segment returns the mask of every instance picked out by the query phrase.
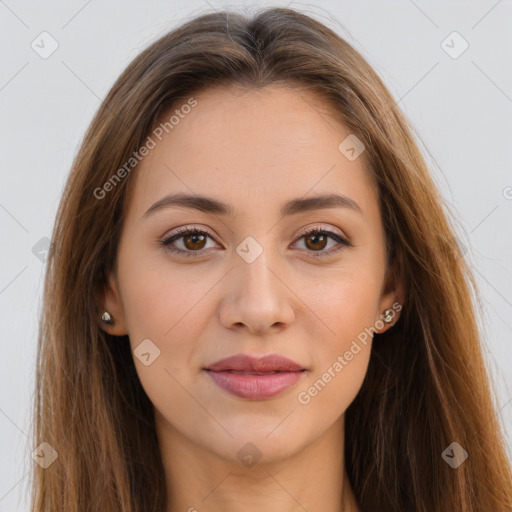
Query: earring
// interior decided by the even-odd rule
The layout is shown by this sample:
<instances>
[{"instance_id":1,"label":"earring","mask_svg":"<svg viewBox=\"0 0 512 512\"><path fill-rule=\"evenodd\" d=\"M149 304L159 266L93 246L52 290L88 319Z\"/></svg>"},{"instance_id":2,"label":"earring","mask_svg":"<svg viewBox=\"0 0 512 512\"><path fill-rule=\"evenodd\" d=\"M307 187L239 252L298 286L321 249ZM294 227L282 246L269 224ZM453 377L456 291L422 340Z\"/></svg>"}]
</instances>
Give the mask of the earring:
<instances>
[{"instance_id":1,"label":"earring","mask_svg":"<svg viewBox=\"0 0 512 512\"><path fill-rule=\"evenodd\" d=\"M386 309L383 314L383 318L384 322L389 323L391 323L395 315L395 313L393 309Z\"/></svg>"},{"instance_id":2,"label":"earring","mask_svg":"<svg viewBox=\"0 0 512 512\"><path fill-rule=\"evenodd\" d=\"M114 323L113 320L112 316L106 311L102 314L101 319L101 321L106 324L111 325Z\"/></svg>"}]
</instances>

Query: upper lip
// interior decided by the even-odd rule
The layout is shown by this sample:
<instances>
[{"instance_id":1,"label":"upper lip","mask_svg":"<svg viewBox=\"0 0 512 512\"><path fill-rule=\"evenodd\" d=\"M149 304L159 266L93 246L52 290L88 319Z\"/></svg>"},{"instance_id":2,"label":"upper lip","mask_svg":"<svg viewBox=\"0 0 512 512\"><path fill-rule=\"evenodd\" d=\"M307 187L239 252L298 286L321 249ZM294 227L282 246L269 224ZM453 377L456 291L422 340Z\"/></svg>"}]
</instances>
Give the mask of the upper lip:
<instances>
[{"instance_id":1,"label":"upper lip","mask_svg":"<svg viewBox=\"0 0 512 512\"><path fill-rule=\"evenodd\" d=\"M276 354L272 354L258 358L243 354L238 354L218 361L205 368L206 370L217 371L227 371L229 370L245 372L255 372L262 373L279 371L284 372L290 372L301 371L305 369L297 363L285 357Z\"/></svg>"}]
</instances>

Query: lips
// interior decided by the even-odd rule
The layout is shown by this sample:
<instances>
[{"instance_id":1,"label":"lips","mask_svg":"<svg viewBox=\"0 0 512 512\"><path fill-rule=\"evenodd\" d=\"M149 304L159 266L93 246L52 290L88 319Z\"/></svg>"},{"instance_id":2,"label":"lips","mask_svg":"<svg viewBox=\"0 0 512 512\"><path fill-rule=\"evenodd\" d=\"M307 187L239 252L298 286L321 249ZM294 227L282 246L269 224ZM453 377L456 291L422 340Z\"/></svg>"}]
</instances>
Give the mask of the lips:
<instances>
[{"instance_id":1,"label":"lips","mask_svg":"<svg viewBox=\"0 0 512 512\"><path fill-rule=\"evenodd\" d=\"M220 360L205 368L207 370L219 372L224 371L240 372L246 374L265 374L275 372L293 372L305 370L301 365L283 356L277 354L273 354L258 358L243 354L239 354Z\"/></svg>"},{"instance_id":2,"label":"lips","mask_svg":"<svg viewBox=\"0 0 512 512\"><path fill-rule=\"evenodd\" d=\"M231 394L241 398L253 400L263 400L275 396L296 385L307 371L302 366L287 358L275 354L257 358L241 354L218 361L204 369L218 387Z\"/></svg>"}]
</instances>

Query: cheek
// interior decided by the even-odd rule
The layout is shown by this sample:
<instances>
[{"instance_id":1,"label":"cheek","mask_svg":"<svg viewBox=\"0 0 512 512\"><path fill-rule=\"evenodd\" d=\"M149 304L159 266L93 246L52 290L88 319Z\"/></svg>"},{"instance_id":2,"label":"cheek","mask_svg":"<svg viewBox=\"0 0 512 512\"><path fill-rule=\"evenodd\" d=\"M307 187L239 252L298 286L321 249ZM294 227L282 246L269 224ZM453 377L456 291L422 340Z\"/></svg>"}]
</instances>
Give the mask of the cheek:
<instances>
[{"instance_id":1,"label":"cheek","mask_svg":"<svg viewBox=\"0 0 512 512\"><path fill-rule=\"evenodd\" d=\"M164 255L158 251L138 250L134 246L131 251L126 251L127 256L119 264L119 272L124 282L123 293L123 304L128 330L134 341L142 337L153 337L161 342L173 338L185 326L194 330L206 302L204 294L215 285L215 279L206 272L198 272L193 265L178 265L166 260Z\"/></svg>"},{"instance_id":2,"label":"cheek","mask_svg":"<svg viewBox=\"0 0 512 512\"><path fill-rule=\"evenodd\" d=\"M178 423L181 416L200 415L201 411L194 410L195 403L190 394L197 365L198 340L204 330L209 313L206 310L208 303L206 292L215 285L215 280L202 273L193 270L193 264L183 271L172 265L160 256L158 263L148 254L133 248L132 252L126 250L124 260L119 260L119 276L123 283L123 305L135 367L142 386L157 410L164 411Z\"/></svg>"},{"instance_id":3,"label":"cheek","mask_svg":"<svg viewBox=\"0 0 512 512\"><path fill-rule=\"evenodd\" d=\"M330 415L334 418L345 411L358 393L367 371L371 351L374 322L379 296L379 286L376 280L372 278L370 273L353 273L325 281L309 297L308 306L328 329L322 329L326 334L319 339L312 354L314 358L314 369L308 381L297 392L297 401L311 413Z\"/></svg>"},{"instance_id":4,"label":"cheek","mask_svg":"<svg viewBox=\"0 0 512 512\"><path fill-rule=\"evenodd\" d=\"M352 340L358 338L362 341L369 329L374 326L376 313L380 297L380 283L377 277L374 277L370 269L351 269L317 282L314 293L307 293L307 305L315 315L328 329L323 329L324 332L330 333L327 338L327 345L337 352L346 350L350 345Z\"/></svg>"},{"instance_id":5,"label":"cheek","mask_svg":"<svg viewBox=\"0 0 512 512\"><path fill-rule=\"evenodd\" d=\"M189 389L195 376L195 371L199 372L200 350L199 341L212 314L208 293L214 287L220 276L212 276L207 272L198 272L193 265L184 265L180 268L160 255L134 247L128 250L128 246L119 261L119 275L124 285L122 290L124 311L135 365L142 385L155 406L163 408L171 396L173 402L185 407L191 397L182 388ZM149 352L150 356L138 357Z\"/></svg>"},{"instance_id":6,"label":"cheek","mask_svg":"<svg viewBox=\"0 0 512 512\"><path fill-rule=\"evenodd\" d=\"M367 372L372 346L372 332L367 328L370 315L365 311L358 308L358 302L354 300L346 302L346 308L336 308L332 312L330 319L330 326L336 333L331 335L328 342L324 339L314 352L314 368L309 377L296 393L296 399L305 414L311 417L321 418L324 423L334 422L339 416L343 414L358 394Z\"/></svg>"}]
</instances>

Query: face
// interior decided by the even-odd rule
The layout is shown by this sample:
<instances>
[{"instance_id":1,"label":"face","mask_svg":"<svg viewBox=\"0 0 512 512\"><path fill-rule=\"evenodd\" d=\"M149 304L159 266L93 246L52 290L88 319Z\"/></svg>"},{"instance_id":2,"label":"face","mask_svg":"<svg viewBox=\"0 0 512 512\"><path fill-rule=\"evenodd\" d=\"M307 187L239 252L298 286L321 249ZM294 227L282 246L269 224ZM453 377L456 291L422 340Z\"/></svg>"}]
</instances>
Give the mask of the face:
<instances>
[{"instance_id":1,"label":"face","mask_svg":"<svg viewBox=\"0 0 512 512\"><path fill-rule=\"evenodd\" d=\"M319 98L281 86L271 86L258 91L213 88L194 97L198 103L169 130L142 161L133 177L114 273L110 277L104 305L116 320L108 332L119 335L128 334L140 382L154 406L158 429L193 447L236 462L240 448L251 442L268 461L282 459L305 448L343 420L344 413L360 389L367 370L372 341L367 329L386 330L380 315L400 298L400 289L386 272L384 232L377 197L362 158L349 159L337 148L350 133ZM260 357L275 353L296 362L303 371L266 375L233 376L233 372L218 372L216 380L205 368L222 359L239 354ZM195 207L192 201L178 205L161 199L174 195L205 196L228 207L226 212L205 201ZM346 199L330 203L309 201L323 195L338 195ZM229 391L216 381L235 387L239 391Z\"/></svg>"}]
</instances>

